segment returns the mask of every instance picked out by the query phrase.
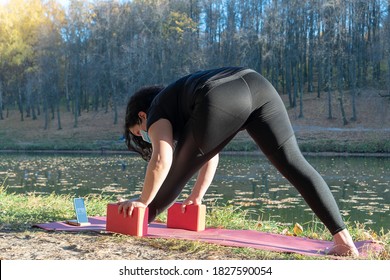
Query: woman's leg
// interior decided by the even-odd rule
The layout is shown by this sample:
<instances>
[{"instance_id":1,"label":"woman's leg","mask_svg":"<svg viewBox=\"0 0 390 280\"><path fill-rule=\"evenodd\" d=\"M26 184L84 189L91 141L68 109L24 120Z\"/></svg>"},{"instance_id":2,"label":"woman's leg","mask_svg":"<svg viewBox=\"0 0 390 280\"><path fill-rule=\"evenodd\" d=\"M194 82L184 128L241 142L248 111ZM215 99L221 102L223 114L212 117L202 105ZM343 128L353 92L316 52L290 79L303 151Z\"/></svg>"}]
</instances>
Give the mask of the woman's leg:
<instances>
[{"instance_id":1,"label":"woman's leg","mask_svg":"<svg viewBox=\"0 0 390 280\"><path fill-rule=\"evenodd\" d=\"M296 142L295 136L291 136L280 148L273 153L266 155L272 163L281 173L299 192L317 216L326 226L333 235L345 228L338 206L328 186L322 177L307 161L302 155Z\"/></svg>"},{"instance_id":2,"label":"woman's leg","mask_svg":"<svg viewBox=\"0 0 390 280\"><path fill-rule=\"evenodd\" d=\"M320 174L306 161L300 151L295 139L295 136L291 136L275 153L266 155L273 164L296 188L301 194L318 218L322 221L332 234L334 239L334 246L329 250L328 254L341 255L349 255L358 256L359 254L348 231L345 226L335 200L327 185Z\"/></svg>"},{"instance_id":3,"label":"woman's leg","mask_svg":"<svg viewBox=\"0 0 390 280\"><path fill-rule=\"evenodd\" d=\"M352 241L343 221L338 207L334 198L328 186L321 176L306 160L303 156L297 144L284 104L272 86L268 83L263 82L262 89L268 91L268 100L251 114L246 126L248 132L271 162L292 185L297 189L314 212L330 231L334 237L335 245L331 252L333 254L357 254L356 248ZM338 244L342 244L344 248L336 248ZM253 84L248 80L249 87ZM341 236L345 238L338 238Z\"/></svg>"}]
</instances>

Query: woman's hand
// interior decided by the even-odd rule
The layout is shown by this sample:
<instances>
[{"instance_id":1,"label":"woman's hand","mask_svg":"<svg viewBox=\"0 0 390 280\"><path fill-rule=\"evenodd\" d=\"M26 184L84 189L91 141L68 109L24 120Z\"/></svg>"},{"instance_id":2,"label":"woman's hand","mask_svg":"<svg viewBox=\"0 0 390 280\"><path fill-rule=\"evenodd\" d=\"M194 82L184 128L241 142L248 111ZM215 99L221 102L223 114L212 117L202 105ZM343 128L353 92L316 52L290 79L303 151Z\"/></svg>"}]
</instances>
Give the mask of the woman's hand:
<instances>
[{"instance_id":1,"label":"woman's hand","mask_svg":"<svg viewBox=\"0 0 390 280\"><path fill-rule=\"evenodd\" d=\"M122 211L124 215L124 217L130 216L131 218L134 208L145 208L148 206L142 202L138 199L134 199L136 200L130 200L122 201L118 202L119 208L118 206L118 211L119 215Z\"/></svg>"},{"instance_id":2,"label":"woman's hand","mask_svg":"<svg viewBox=\"0 0 390 280\"><path fill-rule=\"evenodd\" d=\"M202 201L202 197L194 196L196 195L191 194L182 204L181 209L183 214L185 211L185 207L188 205L200 205Z\"/></svg>"}]
</instances>

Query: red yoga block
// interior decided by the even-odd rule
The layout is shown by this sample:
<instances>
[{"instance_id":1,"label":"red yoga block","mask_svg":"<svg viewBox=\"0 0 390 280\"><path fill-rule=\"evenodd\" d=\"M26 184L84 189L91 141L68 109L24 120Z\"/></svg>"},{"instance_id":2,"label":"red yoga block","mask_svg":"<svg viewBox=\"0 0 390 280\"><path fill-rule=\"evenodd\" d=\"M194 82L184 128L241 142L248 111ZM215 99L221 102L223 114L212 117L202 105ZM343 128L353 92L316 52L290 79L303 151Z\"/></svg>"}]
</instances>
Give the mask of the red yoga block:
<instances>
[{"instance_id":1,"label":"red yoga block","mask_svg":"<svg viewBox=\"0 0 390 280\"><path fill-rule=\"evenodd\" d=\"M167 227L170 228L184 229L194 231L201 231L205 230L205 226L206 206L204 205L187 205L183 214L181 208L182 203L175 203L168 209L167 222Z\"/></svg>"},{"instance_id":2,"label":"red yoga block","mask_svg":"<svg viewBox=\"0 0 390 280\"><path fill-rule=\"evenodd\" d=\"M118 213L118 204L114 203L107 204L106 229L108 231L127 235L136 236L142 236L147 235L148 223L148 208L134 208L131 216L124 217L123 212Z\"/></svg>"}]
</instances>

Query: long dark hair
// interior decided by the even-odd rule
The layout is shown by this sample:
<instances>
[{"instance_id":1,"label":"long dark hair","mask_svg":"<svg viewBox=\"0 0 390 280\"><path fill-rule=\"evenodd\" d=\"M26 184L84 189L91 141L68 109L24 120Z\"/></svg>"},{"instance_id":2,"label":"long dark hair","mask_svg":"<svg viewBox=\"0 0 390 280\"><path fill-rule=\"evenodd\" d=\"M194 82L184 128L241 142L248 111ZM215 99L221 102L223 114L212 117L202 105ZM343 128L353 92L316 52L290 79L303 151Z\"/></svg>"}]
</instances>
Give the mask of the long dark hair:
<instances>
[{"instance_id":1,"label":"long dark hair","mask_svg":"<svg viewBox=\"0 0 390 280\"><path fill-rule=\"evenodd\" d=\"M131 96L129 100L127 105L125 121L124 130L124 134L127 146L129 150L134 151L140 154L144 160L149 161L151 157L152 151L152 145L149 143L142 140L142 137L133 135L130 131L129 128L133 127L134 125L141 124L141 120L138 115L139 111L147 112L153 100L157 95L164 87L162 86L148 86L140 89Z\"/></svg>"}]
</instances>

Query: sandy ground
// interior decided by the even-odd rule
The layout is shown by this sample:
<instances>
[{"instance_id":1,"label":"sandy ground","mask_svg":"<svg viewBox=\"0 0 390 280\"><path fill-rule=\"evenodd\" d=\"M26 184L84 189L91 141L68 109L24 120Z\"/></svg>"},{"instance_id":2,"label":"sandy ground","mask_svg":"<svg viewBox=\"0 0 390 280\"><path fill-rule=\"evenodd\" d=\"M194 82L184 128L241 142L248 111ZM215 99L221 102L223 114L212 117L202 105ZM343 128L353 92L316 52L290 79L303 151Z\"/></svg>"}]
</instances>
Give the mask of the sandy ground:
<instances>
[{"instance_id":1,"label":"sandy ground","mask_svg":"<svg viewBox=\"0 0 390 280\"><path fill-rule=\"evenodd\" d=\"M0 231L0 259L7 260L124 260L173 260L178 259L182 260L201 259L208 259L212 260L221 259L232 259L232 257L223 252L188 252L181 250L167 250L163 247L159 248L158 241L153 242L153 244L147 243L141 238L131 237L126 237L114 238L110 235L102 233L75 233L47 232L37 229L32 231L20 232L4 232Z\"/></svg>"}]
</instances>

